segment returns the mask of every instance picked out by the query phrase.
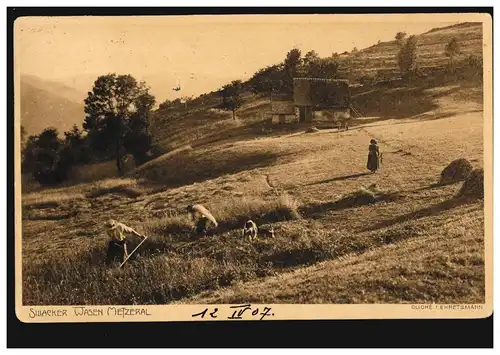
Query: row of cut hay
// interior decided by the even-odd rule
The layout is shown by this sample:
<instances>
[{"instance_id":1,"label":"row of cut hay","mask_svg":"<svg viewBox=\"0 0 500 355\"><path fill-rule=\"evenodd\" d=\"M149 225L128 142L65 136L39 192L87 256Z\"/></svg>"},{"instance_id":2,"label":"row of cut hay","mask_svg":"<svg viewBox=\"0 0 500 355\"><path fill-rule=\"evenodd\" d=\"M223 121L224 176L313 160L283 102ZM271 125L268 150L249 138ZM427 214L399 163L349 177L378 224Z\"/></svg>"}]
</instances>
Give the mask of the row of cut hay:
<instances>
[{"instance_id":1,"label":"row of cut hay","mask_svg":"<svg viewBox=\"0 0 500 355\"><path fill-rule=\"evenodd\" d=\"M122 194L128 197L135 198L142 195L142 193L137 186L137 180L128 178L130 179L109 179L100 181L93 184L90 190L85 196L89 198L95 198L107 194L111 193L115 193Z\"/></svg>"},{"instance_id":2,"label":"row of cut hay","mask_svg":"<svg viewBox=\"0 0 500 355\"><path fill-rule=\"evenodd\" d=\"M22 202L23 208L37 208L41 209L46 208L55 208L61 205L79 200L86 198L84 194L79 192L71 192L67 193L61 192L37 192L29 194L22 196Z\"/></svg>"},{"instance_id":3,"label":"row of cut hay","mask_svg":"<svg viewBox=\"0 0 500 355\"><path fill-rule=\"evenodd\" d=\"M22 200L23 208L37 208L41 209L46 208L55 208L79 200L98 197L110 193L120 193L133 198L142 195L142 191L138 188L138 181L134 179L113 178L99 181L92 183L80 184L68 187L53 188L29 193L23 195Z\"/></svg>"}]
</instances>

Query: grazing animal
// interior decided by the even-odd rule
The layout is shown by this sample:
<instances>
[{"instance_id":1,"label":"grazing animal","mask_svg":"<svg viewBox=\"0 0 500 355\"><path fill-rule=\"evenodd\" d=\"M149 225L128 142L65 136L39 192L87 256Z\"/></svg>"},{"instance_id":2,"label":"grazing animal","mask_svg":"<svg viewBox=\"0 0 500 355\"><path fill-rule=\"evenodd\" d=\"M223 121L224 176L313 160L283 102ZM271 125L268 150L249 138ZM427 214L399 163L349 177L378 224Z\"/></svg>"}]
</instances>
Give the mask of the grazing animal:
<instances>
[{"instance_id":1,"label":"grazing animal","mask_svg":"<svg viewBox=\"0 0 500 355\"><path fill-rule=\"evenodd\" d=\"M251 220L248 220L244 225L242 233L244 238L248 235L249 236L249 240L252 241L256 239L258 234L258 228L256 224Z\"/></svg>"}]
</instances>

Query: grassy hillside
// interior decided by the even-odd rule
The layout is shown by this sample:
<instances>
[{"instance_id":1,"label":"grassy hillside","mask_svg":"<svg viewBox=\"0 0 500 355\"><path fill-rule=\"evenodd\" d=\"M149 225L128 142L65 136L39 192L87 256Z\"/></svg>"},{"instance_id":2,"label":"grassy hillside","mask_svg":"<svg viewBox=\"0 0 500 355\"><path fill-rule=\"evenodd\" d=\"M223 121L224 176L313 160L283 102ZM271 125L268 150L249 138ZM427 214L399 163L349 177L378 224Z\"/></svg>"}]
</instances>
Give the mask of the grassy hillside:
<instances>
[{"instance_id":1,"label":"grassy hillside","mask_svg":"<svg viewBox=\"0 0 500 355\"><path fill-rule=\"evenodd\" d=\"M170 167L176 181L165 180L166 189L154 190L140 180L115 180L26 194L23 198L23 243L24 301L28 304L82 304L195 302L189 297L204 297L203 301L258 299L267 302L377 302L447 302L482 301L484 278L482 246L483 200L455 199L460 184L434 187L441 171L453 158L466 157L475 166L482 166L482 113L470 113L438 119L368 122L347 133L325 130L315 133L291 134L257 140L244 140L206 153L217 154L227 165L227 170L217 170L209 176L204 176L208 166L195 164L203 157L186 155L186 168ZM124 271L107 269L102 265L106 238L101 224L109 218L116 218L146 233L152 237ZM189 237L189 226L183 214L186 205L193 202L203 203L213 210L223 227L218 235L198 240ZM242 221L250 217L264 223L274 223L276 240L262 239L252 245L241 238L239 229ZM382 170L376 175L367 174L364 169L367 143L373 137L379 140L384 156ZM374 184L389 197L368 205L345 204L343 197ZM264 150L273 156L243 170L238 162L225 158ZM275 277L288 282L288 287L274 287ZM388 261L376 264L380 273L370 273L374 260ZM329 274L334 286L324 277Z\"/></svg>"},{"instance_id":2,"label":"grassy hillside","mask_svg":"<svg viewBox=\"0 0 500 355\"><path fill-rule=\"evenodd\" d=\"M418 40L418 62L421 69L433 68L447 65L449 59L445 54L445 45L454 37L456 37L461 47L462 57L470 55L475 55L482 58L482 23L463 23L445 28L437 28L417 36ZM339 60L341 64L340 76L347 78L353 81L357 80L363 76L376 76L377 74L382 77L399 76L399 70L396 58L399 48L396 40L388 42L382 42L361 50L357 53L342 57Z\"/></svg>"},{"instance_id":3,"label":"grassy hillside","mask_svg":"<svg viewBox=\"0 0 500 355\"><path fill-rule=\"evenodd\" d=\"M464 303L484 301L484 200L458 197L461 182L442 186L436 184L444 167L457 158L467 158L474 167L483 167L483 116L481 81L427 77L406 86L384 87L366 86L354 93L356 104L369 112L346 132L328 129L306 134L306 126L270 127L267 122L268 98L247 94L235 121L230 113L215 109L219 99L214 92L199 98L186 107L157 111L154 121L155 137L167 153L135 169L126 178L104 180L63 187L37 190L23 195L23 304L151 304L207 302L327 303ZM124 270L103 266L107 238L102 225L110 218L115 218L151 236ZM190 235L185 209L190 203L202 203L212 211L221 224L215 235L199 239ZM273 224L276 234L276 239L262 237L253 244L241 237L241 227L248 217L260 224ZM378 140L383 156L381 171L369 174L365 167L368 145L371 138ZM465 25L429 32L444 45L449 32L464 31Z\"/></svg>"},{"instance_id":4,"label":"grassy hillside","mask_svg":"<svg viewBox=\"0 0 500 355\"><path fill-rule=\"evenodd\" d=\"M44 129L50 126L57 128L60 134L70 129L75 123L80 127L84 118L84 111L83 100L85 96L76 90L61 84L38 78L39 77L28 75L22 75L20 87L21 91L20 101L21 109L21 123L25 128L29 135L39 134Z\"/></svg>"},{"instance_id":5,"label":"grassy hillside","mask_svg":"<svg viewBox=\"0 0 500 355\"><path fill-rule=\"evenodd\" d=\"M339 77L349 78L354 85L364 78L371 79L365 85L352 89L353 102L362 115L386 119L433 114L444 114L435 110L444 106L439 103L440 97L453 97L458 101L469 101L473 104L469 110L482 109L482 77L480 73L469 73L471 68L460 68L455 75L446 75L446 67L449 61L444 52L445 46L454 37L458 39L462 53L454 60L462 66L466 65L465 59L472 54L482 59L482 25L478 23L464 23L458 25L432 30L418 36L418 62L423 76L409 86L396 81L388 85L383 83L389 79L393 80L400 77L396 56L399 49L396 41L383 42L361 50L356 54L351 54L338 58L340 65ZM232 122L230 113L216 108L220 101L220 95L216 92L200 96L186 106L156 112L154 120L155 132L160 146L168 152L186 145L197 146L241 139L251 136L257 137L267 136L282 127L271 127L268 123L270 108L268 95L256 96L250 93L246 93L243 107L237 112L238 120ZM448 91L439 89L446 86Z\"/></svg>"}]
</instances>

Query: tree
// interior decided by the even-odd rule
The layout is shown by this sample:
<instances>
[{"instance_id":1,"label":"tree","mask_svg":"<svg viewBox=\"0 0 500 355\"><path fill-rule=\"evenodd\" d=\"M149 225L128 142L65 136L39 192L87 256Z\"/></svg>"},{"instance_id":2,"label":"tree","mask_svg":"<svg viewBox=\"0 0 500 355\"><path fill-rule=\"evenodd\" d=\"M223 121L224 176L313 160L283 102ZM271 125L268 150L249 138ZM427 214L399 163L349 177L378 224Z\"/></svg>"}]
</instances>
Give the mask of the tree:
<instances>
[{"instance_id":1,"label":"tree","mask_svg":"<svg viewBox=\"0 0 500 355\"><path fill-rule=\"evenodd\" d=\"M152 109L155 103L155 98L147 92L140 96L139 96L136 102L136 111L131 116L128 123L129 133L125 136L124 145L126 151L132 154L136 163L140 165L146 161L147 157L147 152L151 149L153 132L151 130Z\"/></svg>"},{"instance_id":2,"label":"tree","mask_svg":"<svg viewBox=\"0 0 500 355\"><path fill-rule=\"evenodd\" d=\"M63 142L59 139L57 129L50 127L43 131L39 136L29 136L23 156L22 166L24 171L31 172L34 178L42 185L50 185L59 183L66 179L72 164L65 154L61 154L64 148Z\"/></svg>"},{"instance_id":3,"label":"tree","mask_svg":"<svg viewBox=\"0 0 500 355\"><path fill-rule=\"evenodd\" d=\"M450 58L450 68L453 68L453 61L454 57L460 54L460 46L456 38L454 37L446 44L445 49L445 55Z\"/></svg>"},{"instance_id":4,"label":"tree","mask_svg":"<svg viewBox=\"0 0 500 355\"><path fill-rule=\"evenodd\" d=\"M160 103L159 108L160 111L166 110L171 107L173 106L173 102L167 99L164 102Z\"/></svg>"},{"instance_id":5,"label":"tree","mask_svg":"<svg viewBox=\"0 0 500 355\"><path fill-rule=\"evenodd\" d=\"M89 146L87 137L83 136L83 131L79 129L75 124L70 131L64 132L65 137L63 150L66 158L71 160L72 164L86 164L91 162L92 158L92 152L90 146Z\"/></svg>"},{"instance_id":6,"label":"tree","mask_svg":"<svg viewBox=\"0 0 500 355\"><path fill-rule=\"evenodd\" d=\"M397 62L402 74L403 78L409 80L416 71L417 67L417 37L413 35L408 38L406 42L401 48L397 56Z\"/></svg>"},{"instance_id":7,"label":"tree","mask_svg":"<svg viewBox=\"0 0 500 355\"><path fill-rule=\"evenodd\" d=\"M139 133L135 132L138 126L149 126L148 118L155 101L153 96L149 94L149 90L143 82L138 83L135 78L130 75L117 75L113 73L98 77L94 84L92 91L85 100L85 110L86 116L83 127L88 133L93 149L106 152L115 158L118 172L122 176L122 157L128 152L135 154L145 154L144 150L148 148L148 144L143 143L148 140L143 137L144 131L142 127ZM132 148L134 144L134 139L138 139L136 148ZM127 143L125 148L125 140Z\"/></svg>"},{"instance_id":8,"label":"tree","mask_svg":"<svg viewBox=\"0 0 500 355\"><path fill-rule=\"evenodd\" d=\"M331 59L321 59L313 62L308 69L308 73L307 73L309 77L328 78L336 78L339 66L338 61Z\"/></svg>"},{"instance_id":9,"label":"tree","mask_svg":"<svg viewBox=\"0 0 500 355\"><path fill-rule=\"evenodd\" d=\"M288 52L285 59L283 63L284 85L284 90L290 93L293 92L293 78L297 76L298 68L302 61L301 56L301 52L298 48L294 48Z\"/></svg>"},{"instance_id":10,"label":"tree","mask_svg":"<svg viewBox=\"0 0 500 355\"><path fill-rule=\"evenodd\" d=\"M236 120L235 113L237 109L241 106L242 102L241 92L242 90L242 84L241 80L236 80L228 84L223 87L222 92L222 97L223 101L222 104L224 108L232 111L233 120Z\"/></svg>"},{"instance_id":11,"label":"tree","mask_svg":"<svg viewBox=\"0 0 500 355\"><path fill-rule=\"evenodd\" d=\"M280 91L284 84L284 80L283 65L279 64L280 65L274 65L261 69L254 74L252 78L248 82L253 92L258 93L269 93L273 91Z\"/></svg>"},{"instance_id":12,"label":"tree","mask_svg":"<svg viewBox=\"0 0 500 355\"><path fill-rule=\"evenodd\" d=\"M396 41L399 46L402 46L404 43L404 38L405 38L407 34L404 32L398 32L395 37Z\"/></svg>"},{"instance_id":13,"label":"tree","mask_svg":"<svg viewBox=\"0 0 500 355\"><path fill-rule=\"evenodd\" d=\"M311 50L305 54L303 61L304 65L308 66L320 59L318 54L313 50Z\"/></svg>"}]
</instances>

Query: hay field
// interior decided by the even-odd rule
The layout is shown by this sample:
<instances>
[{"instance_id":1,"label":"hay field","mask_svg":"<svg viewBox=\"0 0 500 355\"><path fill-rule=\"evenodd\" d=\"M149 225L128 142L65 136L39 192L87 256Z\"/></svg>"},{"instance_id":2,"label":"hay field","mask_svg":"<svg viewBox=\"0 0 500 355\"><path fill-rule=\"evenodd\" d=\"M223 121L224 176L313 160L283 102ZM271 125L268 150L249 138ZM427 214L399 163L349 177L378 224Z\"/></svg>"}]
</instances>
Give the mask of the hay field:
<instances>
[{"instance_id":1,"label":"hay field","mask_svg":"<svg viewBox=\"0 0 500 355\"><path fill-rule=\"evenodd\" d=\"M484 302L484 206L482 200L457 196L462 182L436 187L442 170L453 160L465 157L475 169L483 167L483 84L474 80L456 80L452 83L438 78L429 78L405 87L380 88L367 86L354 93L353 100L365 117L354 122L346 133L323 128L316 132L305 133L309 125L270 127L267 123L268 99L248 94L234 121L229 113L215 109L219 99L215 93L208 94L188 107L156 112L153 124L159 143L165 154L127 173L126 178L115 178L109 163L109 170L84 168L86 175L76 184L47 189L34 185L24 189L22 200L23 304L28 305L74 305L256 302L269 303L478 303ZM464 53L481 56L481 27L477 24L464 24L419 35L421 66L437 68L445 65L444 46L454 35L458 37ZM110 218L117 219L150 236L123 270L103 266L107 240L103 224ZM349 70L356 75L394 69L397 46L394 41L375 45L350 58ZM185 208L192 203L205 204L222 225L218 234L201 239L191 238ZM247 217L275 227L276 239L261 238L252 244L242 238L240 229ZM368 145L371 138L378 140L383 157L380 171L372 175L366 169Z\"/></svg>"},{"instance_id":2,"label":"hay field","mask_svg":"<svg viewBox=\"0 0 500 355\"><path fill-rule=\"evenodd\" d=\"M141 169L133 176L23 194L23 302L28 305L59 304L161 304L176 302L223 302L348 303L483 302L484 296L483 201L455 197L461 183L435 187L442 169L453 160L464 156L477 168L483 165L483 120L481 112L460 101L451 101L442 96L436 104L451 114L445 116L433 111L424 116L395 119L361 119L355 127L346 132L324 129L314 133L296 132L271 136L244 138L180 150ZM115 218L151 236L124 270L104 268L106 240L103 225L108 218ZM219 234L198 240L189 237L185 206L194 202L206 204L223 226ZM249 217L275 226L276 240L262 238L253 244L241 238L240 225ZM368 144L371 137L378 140L383 156L381 170L372 176L365 168ZM375 187L382 197L369 204L353 202L346 196Z\"/></svg>"}]
</instances>

